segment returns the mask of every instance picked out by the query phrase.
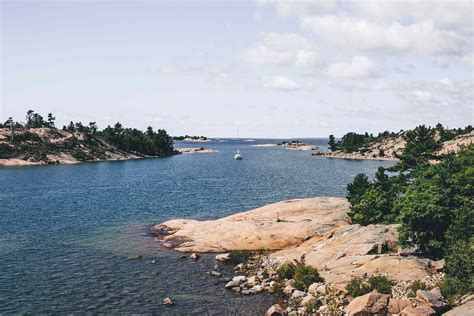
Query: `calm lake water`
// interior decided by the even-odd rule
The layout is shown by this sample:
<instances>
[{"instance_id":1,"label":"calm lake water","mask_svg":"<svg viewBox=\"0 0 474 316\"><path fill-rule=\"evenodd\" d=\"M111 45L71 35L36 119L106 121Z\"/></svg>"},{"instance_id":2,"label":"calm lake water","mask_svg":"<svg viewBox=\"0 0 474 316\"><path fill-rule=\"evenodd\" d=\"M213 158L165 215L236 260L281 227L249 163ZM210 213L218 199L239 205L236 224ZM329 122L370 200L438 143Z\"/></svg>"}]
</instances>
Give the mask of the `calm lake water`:
<instances>
[{"instance_id":1,"label":"calm lake water","mask_svg":"<svg viewBox=\"0 0 474 316\"><path fill-rule=\"evenodd\" d=\"M169 219L185 217L202 219L219 217L286 199L322 196L344 196L346 185L359 171L372 175L379 166L390 166L391 162L371 161L356 161L312 157L309 152L289 151L279 147L266 148L250 146L255 144L275 143L279 140L264 140L248 141L223 140L204 143L177 143L177 147L204 147L220 150L213 154L190 154L158 159L12 168L0 168L0 314L13 313L43 314L90 313L221 314L259 314L273 304L270 295L241 296L228 291L212 277L205 274L214 267L213 255L205 255L197 262L180 258L181 254L163 249L147 233L149 226ZM161 306L161 300L169 295L176 303L173 307ZM245 158L239 162L233 159L238 145ZM304 142L324 146L326 140L311 139ZM128 260L128 256L143 255L141 260Z\"/></svg>"}]
</instances>

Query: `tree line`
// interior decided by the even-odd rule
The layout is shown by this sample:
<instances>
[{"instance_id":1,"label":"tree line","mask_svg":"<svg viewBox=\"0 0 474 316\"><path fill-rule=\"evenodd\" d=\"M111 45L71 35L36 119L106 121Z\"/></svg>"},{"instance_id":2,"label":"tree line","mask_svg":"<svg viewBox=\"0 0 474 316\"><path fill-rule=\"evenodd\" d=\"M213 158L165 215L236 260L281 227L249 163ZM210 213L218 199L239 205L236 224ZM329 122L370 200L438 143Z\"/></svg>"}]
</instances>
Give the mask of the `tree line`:
<instances>
[{"instance_id":1,"label":"tree line","mask_svg":"<svg viewBox=\"0 0 474 316\"><path fill-rule=\"evenodd\" d=\"M399 133L384 131L375 136L368 133L360 134L353 132L346 133L338 142L334 136L335 135L329 135L328 146L331 151L341 150L341 151L349 153L359 151L366 147L372 143L378 142L384 139L396 137ZM445 128L440 122L435 127L430 129L434 131L437 136L438 141L442 142L454 139L458 135L471 132L474 128L470 125L464 128L450 129ZM399 131L403 133L403 130Z\"/></svg>"},{"instance_id":2,"label":"tree line","mask_svg":"<svg viewBox=\"0 0 474 316\"><path fill-rule=\"evenodd\" d=\"M173 146L173 138L163 129L159 129L155 132L152 127L148 126L145 132L139 130L134 128L124 128L122 124L118 122L112 127L110 125L105 128L100 130L95 122L90 122L86 125L81 122L71 122L67 125L63 126L61 130L73 133L79 132L102 140L112 145L121 150L128 152L134 152L145 155L156 156L164 156L173 154L175 152ZM57 129L55 125L55 118L52 113L48 114L45 120L42 115L31 110L29 110L26 115L24 124L14 121L11 117L3 124L0 123L0 128L11 128L13 134L15 129L46 128Z\"/></svg>"},{"instance_id":3,"label":"tree line","mask_svg":"<svg viewBox=\"0 0 474 316\"><path fill-rule=\"evenodd\" d=\"M383 223L384 224L399 223L399 243L404 246L414 246L421 255L436 259L445 258L445 275L441 288L446 296L452 298L466 293L473 289L474 281L474 145L467 146L457 154L450 154L440 157L434 155L440 148L441 142L435 140L435 134L439 132L439 128L430 128L422 125L404 134L406 146L399 158L399 162L390 168L379 168L371 180L366 174L358 174L347 187L347 197L351 205L349 215L353 223L364 225ZM470 126L464 130L473 130ZM432 164L436 159L440 162Z\"/></svg>"}]
</instances>

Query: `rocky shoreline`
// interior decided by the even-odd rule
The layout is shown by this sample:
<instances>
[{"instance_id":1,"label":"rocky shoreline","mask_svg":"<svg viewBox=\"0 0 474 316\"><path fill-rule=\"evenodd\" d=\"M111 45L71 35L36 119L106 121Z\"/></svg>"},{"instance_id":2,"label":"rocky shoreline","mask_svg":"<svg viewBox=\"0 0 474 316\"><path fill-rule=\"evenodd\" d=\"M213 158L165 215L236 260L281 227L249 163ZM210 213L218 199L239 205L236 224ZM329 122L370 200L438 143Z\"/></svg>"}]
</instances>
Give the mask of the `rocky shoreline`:
<instances>
[{"instance_id":1,"label":"rocky shoreline","mask_svg":"<svg viewBox=\"0 0 474 316\"><path fill-rule=\"evenodd\" d=\"M173 220L153 226L153 231L163 246L183 252L193 252L195 257L204 252L224 253L216 255L216 262L233 264L236 275L232 278L224 279L225 287L242 295L251 295L265 291L272 292L279 301L279 305L272 306L267 315L368 315L372 314L431 315L438 314L449 309L450 305L439 292L437 285L442 275L443 263L418 257L407 249L401 249L395 244L398 237L397 225L375 225L363 226L350 224L347 217L349 205L345 199L327 197L284 201L219 219L207 221L185 220ZM390 293L371 292L355 299L347 291L347 284L355 278L366 281L369 276L379 276L392 281ZM285 264L300 265L316 268L321 279L302 288L293 277L283 278L280 271ZM208 273L222 280L222 274L216 269ZM424 286L412 294L415 282Z\"/></svg>"},{"instance_id":2,"label":"rocky shoreline","mask_svg":"<svg viewBox=\"0 0 474 316\"><path fill-rule=\"evenodd\" d=\"M356 153L350 153L334 152L326 151L328 152L323 152L313 153L312 156L323 157L333 159L331 158L338 159L359 160L367 160L388 161L398 161L400 160L394 157L383 157L377 156L373 157L362 155L364 154Z\"/></svg>"}]
</instances>

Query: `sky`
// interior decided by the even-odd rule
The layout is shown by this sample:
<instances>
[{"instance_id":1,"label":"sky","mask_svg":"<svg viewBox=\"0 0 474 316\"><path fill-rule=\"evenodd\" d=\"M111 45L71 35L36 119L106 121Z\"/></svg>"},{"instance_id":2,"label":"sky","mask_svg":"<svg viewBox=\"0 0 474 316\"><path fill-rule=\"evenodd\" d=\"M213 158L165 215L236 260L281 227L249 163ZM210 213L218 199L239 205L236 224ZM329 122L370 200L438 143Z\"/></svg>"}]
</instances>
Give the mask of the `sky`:
<instances>
[{"instance_id":1,"label":"sky","mask_svg":"<svg viewBox=\"0 0 474 316\"><path fill-rule=\"evenodd\" d=\"M236 137L238 128L242 138L323 137L333 133L339 137L350 131L376 133L386 130L395 131L412 128L419 124L434 125L439 122L448 127L463 127L474 122L474 59L473 50L474 20L473 1L393 1L361 0L291 1L260 0L254 1L35 1L1 0L1 89L0 122L11 116L23 122L27 110L32 109L46 116L51 111L60 127L70 121L95 122L102 128L119 121L125 126L143 129L149 126L166 129L171 135L204 135L210 137Z\"/></svg>"}]
</instances>

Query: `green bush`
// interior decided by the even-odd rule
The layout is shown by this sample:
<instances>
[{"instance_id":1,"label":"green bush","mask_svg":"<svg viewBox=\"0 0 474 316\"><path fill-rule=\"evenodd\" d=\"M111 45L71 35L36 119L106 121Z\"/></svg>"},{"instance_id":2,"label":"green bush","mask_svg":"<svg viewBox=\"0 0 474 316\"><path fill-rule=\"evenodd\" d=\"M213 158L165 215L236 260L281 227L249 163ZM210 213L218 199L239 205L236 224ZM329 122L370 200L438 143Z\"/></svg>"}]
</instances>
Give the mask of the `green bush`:
<instances>
[{"instance_id":1,"label":"green bush","mask_svg":"<svg viewBox=\"0 0 474 316\"><path fill-rule=\"evenodd\" d=\"M291 263L292 262L289 262L285 263L276 270L278 271L276 271L280 279L280 280L287 279L292 279L294 275L295 269L295 264Z\"/></svg>"},{"instance_id":2,"label":"green bush","mask_svg":"<svg viewBox=\"0 0 474 316\"><path fill-rule=\"evenodd\" d=\"M309 285L316 282L321 282L324 280L320 276L318 270L308 265L302 264L304 263L300 263L295 266L294 273L295 288L302 291L306 290Z\"/></svg>"},{"instance_id":3,"label":"green bush","mask_svg":"<svg viewBox=\"0 0 474 316\"><path fill-rule=\"evenodd\" d=\"M416 280L412 282L409 287L408 297L416 297L416 292L419 290L428 290L428 286L424 282L419 280Z\"/></svg>"},{"instance_id":4,"label":"green bush","mask_svg":"<svg viewBox=\"0 0 474 316\"><path fill-rule=\"evenodd\" d=\"M242 263L246 263L253 255L251 251L247 250L241 250L243 251L237 250L233 251L231 251L229 255L229 258L228 263L236 265Z\"/></svg>"},{"instance_id":5,"label":"green bush","mask_svg":"<svg viewBox=\"0 0 474 316\"><path fill-rule=\"evenodd\" d=\"M386 277L382 275L374 275L370 277L369 276L368 282L370 285L371 289L383 294L391 294L391 290L393 283L393 281Z\"/></svg>"},{"instance_id":6,"label":"green bush","mask_svg":"<svg viewBox=\"0 0 474 316\"><path fill-rule=\"evenodd\" d=\"M452 244L446 257L445 258L445 277L441 284L441 289L444 295L451 301L462 295L467 293L474 288L474 243L463 240L459 240Z\"/></svg>"},{"instance_id":7,"label":"green bush","mask_svg":"<svg viewBox=\"0 0 474 316\"><path fill-rule=\"evenodd\" d=\"M361 278L359 277L353 277L350 281L346 286L347 293L351 295L353 298L364 295L370 292L372 287Z\"/></svg>"},{"instance_id":8,"label":"green bush","mask_svg":"<svg viewBox=\"0 0 474 316\"><path fill-rule=\"evenodd\" d=\"M262 272L262 276L264 279L268 279L269 277L268 269L266 267Z\"/></svg>"}]
</instances>

